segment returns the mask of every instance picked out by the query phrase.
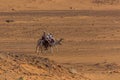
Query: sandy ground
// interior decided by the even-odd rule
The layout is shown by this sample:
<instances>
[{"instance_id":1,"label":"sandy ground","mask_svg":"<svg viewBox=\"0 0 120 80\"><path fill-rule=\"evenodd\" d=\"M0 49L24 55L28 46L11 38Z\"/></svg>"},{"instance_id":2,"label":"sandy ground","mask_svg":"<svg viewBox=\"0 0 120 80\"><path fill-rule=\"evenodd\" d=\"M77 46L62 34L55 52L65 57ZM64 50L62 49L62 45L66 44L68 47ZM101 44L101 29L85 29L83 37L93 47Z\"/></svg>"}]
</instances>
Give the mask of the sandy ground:
<instances>
[{"instance_id":1,"label":"sandy ground","mask_svg":"<svg viewBox=\"0 0 120 80\"><path fill-rule=\"evenodd\" d=\"M120 59L119 61L120 55L120 48L119 44L120 40L120 26L119 28L120 22L120 0L75 0L77 1L71 0L32 0L28 0L30 1L24 0L0 0L0 80L15 80L21 77L26 78L25 80L64 80L120 80ZM35 51L36 44L37 40L41 37L43 31L52 32L57 39L63 38L64 40L61 46L58 46L58 53L55 49L53 54L48 51L46 53L38 55ZM51 74L49 74L48 67L50 67ZM51 66L45 67L47 64L51 64ZM53 59L56 63L52 62ZM72 74L75 73L76 75Z\"/></svg>"},{"instance_id":2,"label":"sandy ground","mask_svg":"<svg viewBox=\"0 0 120 80\"><path fill-rule=\"evenodd\" d=\"M6 0L8 1L4 0L0 0L0 11L14 11L29 10L117 10L119 9L120 11L120 0L28 0L30 1L26 0Z\"/></svg>"},{"instance_id":3,"label":"sandy ground","mask_svg":"<svg viewBox=\"0 0 120 80\"><path fill-rule=\"evenodd\" d=\"M63 11L57 11L54 10L50 11L29 11L7 12L0 12L0 53L3 54L5 53L24 54L44 57L53 60L58 63L67 68L72 68L74 69L85 78L92 80L119 80L120 78L120 47L119 42L120 44L120 11L118 10L107 11L103 10L99 11L93 10L95 11L89 10L71 11L67 11L61 10ZM52 55L48 50L46 53L38 55L35 52L36 43L42 34L43 31L52 32L57 39L63 38L64 40L62 44L63 45L58 46L58 53L54 48L54 52ZM11 22L6 22L6 20L11 20ZM79 78L80 80L85 80L80 77ZM42 80L46 80L48 79L44 79Z\"/></svg>"}]
</instances>

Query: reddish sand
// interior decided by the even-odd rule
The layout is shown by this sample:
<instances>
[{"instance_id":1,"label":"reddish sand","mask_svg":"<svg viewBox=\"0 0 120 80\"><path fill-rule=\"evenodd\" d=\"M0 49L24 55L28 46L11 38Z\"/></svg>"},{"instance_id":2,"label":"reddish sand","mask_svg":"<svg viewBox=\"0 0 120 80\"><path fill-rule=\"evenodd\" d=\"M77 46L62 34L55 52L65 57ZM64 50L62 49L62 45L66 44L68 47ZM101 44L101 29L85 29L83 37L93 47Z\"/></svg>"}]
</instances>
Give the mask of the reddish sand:
<instances>
[{"instance_id":1,"label":"reddish sand","mask_svg":"<svg viewBox=\"0 0 120 80\"><path fill-rule=\"evenodd\" d=\"M112 0L108 0L103 3L104 0L100 0L102 2L96 3L91 2L95 0L76 0L76 2L73 0L45 0L47 1L41 0L29 0L29 2L26 0L10 0L4 1L6 0L0 0L0 57L0 80L5 80L5 78L9 80L15 80L20 78L24 78L26 80L83 80L120 80L120 44L119 46L120 38L120 9L119 0L114 0L115 2L111 3ZM43 31L45 31L53 33L56 39L64 38L62 45L58 46L58 53L55 48L53 53L47 52L39 55L35 53L35 49L37 40L41 37ZM48 66L49 63L52 66ZM49 69L50 71L52 73L49 73Z\"/></svg>"},{"instance_id":2,"label":"reddish sand","mask_svg":"<svg viewBox=\"0 0 120 80\"><path fill-rule=\"evenodd\" d=\"M0 0L0 11L12 11L27 10L113 10L118 9L116 10L120 9L120 1L118 0L74 0L76 1L72 0L28 0L30 1L26 0L6 0L8 1L4 0Z\"/></svg>"}]
</instances>

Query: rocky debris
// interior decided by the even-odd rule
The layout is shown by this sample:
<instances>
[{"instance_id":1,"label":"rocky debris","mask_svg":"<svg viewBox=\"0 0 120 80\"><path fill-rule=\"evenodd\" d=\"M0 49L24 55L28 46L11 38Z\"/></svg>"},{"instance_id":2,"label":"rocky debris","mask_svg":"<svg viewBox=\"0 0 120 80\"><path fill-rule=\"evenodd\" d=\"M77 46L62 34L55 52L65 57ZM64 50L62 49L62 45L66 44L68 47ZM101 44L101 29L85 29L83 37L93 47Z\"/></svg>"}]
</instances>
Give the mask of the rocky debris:
<instances>
[{"instance_id":1,"label":"rocky debris","mask_svg":"<svg viewBox=\"0 0 120 80\"><path fill-rule=\"evenodd\" d=\"M17 80L26 80L22 77L21 77Z\"/></svg>"},{"instance_id":2,"label":"rocky debris","mask_svg":"<svg viewBox=\"0 0 120 80\"><path fill-rule=\"evenodd\" d=\"M78 75L76 70L74 69L70 69L66 68L63 66L51 60L50 60L47 58L42 57L30 54L25 54L9 53L0 53L0 78L4 79L8 78L6 79L12 80L16 79L21 80L32 80L36 79L43 80L87 80L83 78L82 79L81 75Z\"/></svg>"},{"instance_id":3,"label":"rocky debris","mask_svg":"<svg viewBox=\"0 0 120 80\"><path fill-rule=\"evenodd\" d=\"M92 2L96 4L103 4L103 5L107 4L111 5L120 3L119 2L119 0L93 0Z\"/></svg>"},{"instance_id":4,"label":"rocky debris","mask_svg":"<svg viewBox=\"0 0 120 80\"><path fill-rule=\"evenodd\" d=\"M69 72L73 74L77 74L78 73L76 69L72 68L71 69L70 67Z\"/></svg>"},{"instance_id":5,"label":"rocky debris","mask_svg":"<svg viewBox=\"0 0 120 80\"><path fill-rule=\"evenodd\" d=\"M105 61L106 62L94 63L95 64L91 63L87 64L89 63L85 64L87 63L82 64L84 63L72 63L74 64L70 63L64 63L63 65L68 68L69 66L69 72L72 74L78 74L78 72L82 72L80 74L88 72L87 73L95 72L93 73L99 73L112 74L120 74L120 64L107 62Z\"/></svg>"},{"instance_id":6,"label":"rocky debris","mask_svg":"<svg viewBox=\"0 0 120 80\"><path fill-rule=\"evenodd\" d=\"M108 71L107 73L111 74L116 73L120 73L120 70L114 70L112 71Z\"/></svg>"},{"instance_id":7,"label":"rocky debris","mask_svg":"<svg viewBox=\"0 0 120 80\"><path fill-rule=\"evenodd\" d=\"M111 70L120 69L120 65L119 65L115 63L104 62L102 63L97 63L93 65L93 66L97 68L101 68L105 70L109 70L107 71Z\"/></svg>"}]
</instances>

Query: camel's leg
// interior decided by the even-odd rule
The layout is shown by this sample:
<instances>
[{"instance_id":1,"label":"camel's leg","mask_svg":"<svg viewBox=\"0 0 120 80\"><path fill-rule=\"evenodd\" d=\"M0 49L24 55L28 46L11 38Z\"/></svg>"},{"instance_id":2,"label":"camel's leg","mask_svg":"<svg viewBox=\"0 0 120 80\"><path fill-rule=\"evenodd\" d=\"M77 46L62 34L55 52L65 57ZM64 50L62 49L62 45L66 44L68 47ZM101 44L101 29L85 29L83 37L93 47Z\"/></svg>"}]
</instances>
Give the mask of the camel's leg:
<instances>
[{"instance_id":1,"label":"camel's leg","mask_svg":"<svg viewBox=\"0 0 120 80\"><path fill-rule=\"evenodd\" d=\"M53 47L50 47L50 53L53 53Z\"/></svg>"},{"instance_id":2,"label":"camel's leg","mask_svg":"<svg viewBox=\"0 0 120 80\"><path fill-rule=\"evenodd\" d=\"M43 49L41 45L40 50L41 48L41 53L43 53Z\"/></svg>"},{"instance_id":3,"label":"camel's leg","mask_svg":"<svg viewBox=\"0 0 120 80\"><path fill-rule=\"evenodd\" d=\"M34 52L38 53L38 44L36 47L36 51Z\"/></svg>"},{"instance_id":4,"label":"camel's leg","mask_svg":"<svg viewBox=\"0 0 120 80\"><path fill-rule=\"evenodd\" d=\"M55 46L57 54L58 52L58 47L56 46Z\"/></svg>"},{"instance_id":5,"label":"camel's leg","mask_svg":"<svg viewBox=\"0 0 120 80\"><path fill-rule=\"evenodd\" d=\"M39 56L40 50L40 46L38 46L38 51L37 52Z\"/></svg>"},{"instance_id":6,"label":"camel's leg","mask_svg":"<svg viewBox=\"0 0 120 80\"><path fill-rule=\"evenodd\" d=\"M40 50L41 52L42 53L41 49L42 50L40 46L39 45L37 53L40 54Z\"/></svg>"}]
</instances>

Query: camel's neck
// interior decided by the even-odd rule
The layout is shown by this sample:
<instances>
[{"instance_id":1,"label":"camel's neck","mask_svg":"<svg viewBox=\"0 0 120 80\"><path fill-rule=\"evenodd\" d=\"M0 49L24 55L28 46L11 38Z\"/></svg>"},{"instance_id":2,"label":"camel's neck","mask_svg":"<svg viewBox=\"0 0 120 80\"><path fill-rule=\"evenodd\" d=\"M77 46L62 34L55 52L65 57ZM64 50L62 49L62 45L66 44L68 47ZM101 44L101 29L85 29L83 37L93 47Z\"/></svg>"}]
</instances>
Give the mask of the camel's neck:
<instances>
[{"instance_id":1,"label":"camel's neck","mask_svg":"<svg viewBox=\"0 0 120 80\"><path fill-rule=\"evenodd\" d=\"M61 39L57 41L56 40L55 45L60 45L62 40L64 39Z\"/></svg>"}]
</instances>

